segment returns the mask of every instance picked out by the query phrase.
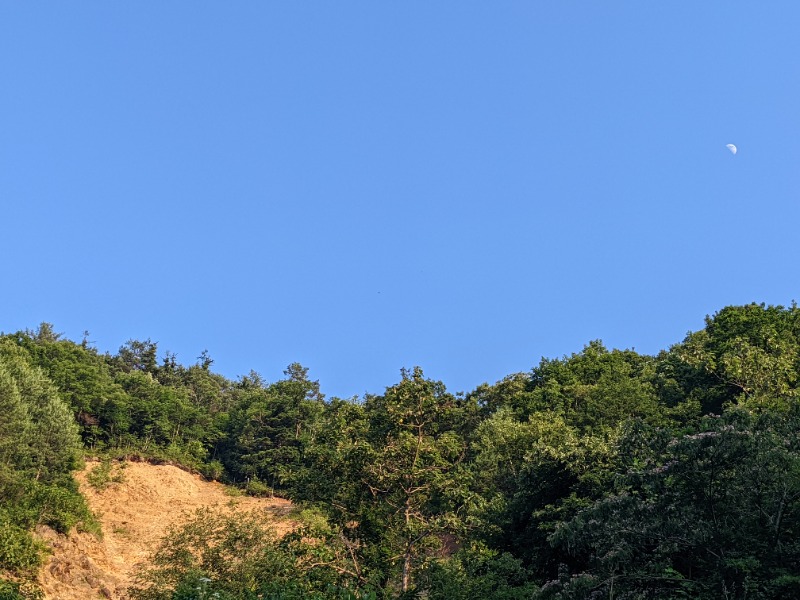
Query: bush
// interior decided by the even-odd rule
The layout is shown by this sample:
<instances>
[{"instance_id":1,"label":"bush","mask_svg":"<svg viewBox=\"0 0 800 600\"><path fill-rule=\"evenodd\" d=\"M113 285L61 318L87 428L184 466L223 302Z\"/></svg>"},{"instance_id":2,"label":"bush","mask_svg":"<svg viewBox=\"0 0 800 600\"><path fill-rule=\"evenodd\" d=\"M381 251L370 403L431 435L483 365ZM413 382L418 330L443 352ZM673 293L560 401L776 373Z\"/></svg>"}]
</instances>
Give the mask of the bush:
<instances>
[{"instance_id":1,"label":"bush","mask_svg":"<svg viewBox=\"0 0 800 600\"><path fill-rule=\"evenodd\" d=\"M124 480L124 463L116 468L114 473L112 462L109 458L103 458L100 463L93 467L87 475L87 482L94 488L99 491L104 489L112 483L122 483Z\"/></svg>"},{"instance_id":2,"label":"bush","mask_svg":"<svg viewBox=\"0 0 800 600\"><path fill-rule=\"evenodd\" d=\"M31 574L37 569L41 562L44 546L33 538L29 532L13 523L5 512L0 512L0 530L2 534L0 538L0 569L19 574Z\"/></svg>"},{"instance_id":3,"label":"bush","mask_svg":"<svg viewBox=\"0 0 800 600\"><path fill-rule=\"evenodd\" d=\"M0 600L26 600L26 597L22 595L19 584L0 579Z\"/></svg>"},{"instance_id":4,"label":"bush","mask_svg":"<svg viewBox=\"0 0 800 600\"><path fill-rule=\"evenodd\" d=\"M520 561L508 553L500 554L479 545L475 545L461 550L450 558L430 562L420 575L420 583L430 600L471 600L475 598L490 598L498 600L527 600L537 597L538 586L531 580L531 574Z\"/></svg>"},{"instance_id":5,"label":"bush","mask_svg":"<svg viewBox=\"0 0 800 600\"><path fill-rule=\"evenodd\" d=\"M168 600L195 591L199 584L208 598L214 598L213 593L218 592L220 598L246 598L257 589L259 583L291 568L291 561L275 556L276 537L267 522L254 515L225 516L208 510L196 512L193 519L181 527L174 529L165 537L153 558L154 567L140 574L136 588L131 590L132 597L149 600Z\"/></svg>"},{"instance_id":6,"label":"bush","mask_svg":"<svg viewBox=\"0 0 800 600\"><path fill-rule=\"evenodd\" d=\"M258 497L267 497L273 495L273 489L261 481L257 478L252 478L247 484L245 489L248 495Z\"/></svg>"},{"instance_id":7,"label":"bush","mask_svg":"<svg viewBox=\"0 0 800 600\"><path fill-rule=\"evenodd\" d=\"M277 537L268 519L256 514L227 515L200 509L188 523L171 531L163 540L153 558L153 567L141 573L129 594L137 600L215 599L222 600L376 600L376 594L357 583L351 573L352 566L341 559L347 552L335 535L320 538L308 529L293 532L281 538ZM320 517L309 513L308 517L324 530Z\"/></svg>"},{"instance_id":8,"label":"bush","mask_svg":"<svg viewBox=\"0 0 800 600\"><path fill-rule=\"evenodd\" d=\"M203 465L201 469L202 475L209 480L214 481L220 481L225 474L224 464L217 460L213 460L208 463Z\"/></svg>"},{"instance_id":9,"label":"bush","mask_svg":"<svg viewBox=\"0 0 800 600\"><path fill-rule=\"evenodd\" d=\"M30 493L30 498L33 504L38 508L39 514L38 522L50 526L61 534L66 534L74 527L97 534L100 534L100 527L96 518L88 507L85 499L80 493L74 481L70 478L56 485L35 485Z\"/></svg>"}]
</instances>

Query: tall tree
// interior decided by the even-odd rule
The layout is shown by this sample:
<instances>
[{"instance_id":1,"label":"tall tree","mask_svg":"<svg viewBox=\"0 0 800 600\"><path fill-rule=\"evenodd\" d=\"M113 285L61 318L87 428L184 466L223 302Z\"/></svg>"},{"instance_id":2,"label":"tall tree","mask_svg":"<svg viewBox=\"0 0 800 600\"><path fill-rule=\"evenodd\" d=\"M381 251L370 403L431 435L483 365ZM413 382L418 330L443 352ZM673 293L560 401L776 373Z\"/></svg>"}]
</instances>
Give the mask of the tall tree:
<instances>
[{"instance_id":1,"label":"tall tree","mask_svg":"<svg viewBox=\"0 0 800 600\"><path fill-rule=\"evenodd\" d=\"M2 372L5 401L9 406L8 426L11 433L16 432L15 468L31 469L36 479L42 478L46 479L68 471L75 467L80 447L78 429L71 412L59 397L56 389L40 369L30 366L24 350L4 340L0 345L0 366Z\"/></svg>"},{"instance_id":2,"label":"tall tree","mask_svg":"<svg viewBox=\"0 0 800 600\"><path fill-rule=\"evenodd\" d=\"M158 369L157 358L157 344L148 339L143 341L132 339L129 340L120 348L116 357L116 361L122 369L127 371L136 370L156 374Z\"/></svg>"},{"instance_id":3,"label":"tall tree","mask_svg":"<svg viewBox=\"0 0 800 600\"><path fill-rule=\"evenodd\" d=\"M319 390L319 382L308 379L308 370L295 362L284 371L286 379L265 386L258 377L244 377L234 392L235 404L230 414L227 427L228 442L221 448L224 462L234 477L241 480L255 478L266 483L272 488L290 485L299 469L305 445L313 437L316 424L324 408L323 397Z\"/></svg>"},{"instance_id":4,"label":"tall tree","mask_svg":"<svg viewBox=\"0 0 800 600\"><path fill-rule=\"evenodd\" d=\"M454 531L457 511L463 489L460 466L466 455L466 442L457 430L463 408L457 398L447 393L443 383L427 379L418 366L411 371L402 371L402 382L387 389L384 395L367 399L366 409L370 417L369 446L362 457L360 479L368 500L361 508L361 526L373 535L378 532L383 554L389 566L399 565L399 591L407 592L413 583L413 572L419 561L440 544L444 535Z\"/></svg>"}]
</instances>

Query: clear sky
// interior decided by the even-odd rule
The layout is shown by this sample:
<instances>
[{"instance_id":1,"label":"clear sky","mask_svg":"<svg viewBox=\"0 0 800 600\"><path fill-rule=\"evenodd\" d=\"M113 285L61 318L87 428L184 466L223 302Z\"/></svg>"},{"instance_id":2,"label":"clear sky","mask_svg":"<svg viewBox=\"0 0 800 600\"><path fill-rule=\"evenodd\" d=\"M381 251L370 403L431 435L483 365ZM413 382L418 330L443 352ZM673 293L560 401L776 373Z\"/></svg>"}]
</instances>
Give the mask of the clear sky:
<instances>
[{"instance_id":1,"label":"clear sky","mask_svg":"<svg viewBox=\"0 0 800 600\"><path fill-rule=\"evenodd\" d=\"M656 353L703 326L703 317L733 303L790 304L798 295L800 247L800 1L429 2L26 2L0 0L0 330L11 332L47 321L76 342L87 329L98 350L115 352L127 339L151 339L189 365L205 348L215 361L213 369L232 378L255 370L274 382L290 362L302 362L329 397L378 393L399 380L399 368L419 365L455 393L534 367L540 359L578 352L593 338L613 347Z\"/></svg>"}]
</instances>

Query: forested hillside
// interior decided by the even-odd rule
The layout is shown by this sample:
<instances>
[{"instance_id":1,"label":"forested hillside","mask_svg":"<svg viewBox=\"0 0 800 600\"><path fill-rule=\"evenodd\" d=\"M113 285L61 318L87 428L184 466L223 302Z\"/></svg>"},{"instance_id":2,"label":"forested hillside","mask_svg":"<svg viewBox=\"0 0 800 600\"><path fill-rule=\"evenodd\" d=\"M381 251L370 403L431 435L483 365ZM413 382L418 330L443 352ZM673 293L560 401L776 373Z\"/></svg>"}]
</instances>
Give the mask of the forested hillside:
<instances>
[{"instance_id":1,"label":"forested hillside","mask_svg":"<svg viewBox=\"0 0 800 600\"><path fill-rule=\"evenodd\" d=\"M201 516L162 542L152 571L143 573L133 596L148 599L427 598L431 600L633 598L800 598L800 308L752 305L725 308L706 320L706 326L655 357L606 347L597 340L570 356L542 360L533 369L465 393L452 393L417 367L403 370L383 394L350 399L326 398L301 364L290 364L282 381L266 382L255 372L233 381L212 372L213 361L205 352L194 365L183 365L150 340L130 340L113 355L61 337L50 324L0 337L0 598L36 597L31 579L45 551L31 532L40 523L64 532L74 527L98 530L71 476L83 455L168 462L242 488L249 494L286 496L302 509L302 527L280 538L254 517Z\"/></svg>"}]
</instances>

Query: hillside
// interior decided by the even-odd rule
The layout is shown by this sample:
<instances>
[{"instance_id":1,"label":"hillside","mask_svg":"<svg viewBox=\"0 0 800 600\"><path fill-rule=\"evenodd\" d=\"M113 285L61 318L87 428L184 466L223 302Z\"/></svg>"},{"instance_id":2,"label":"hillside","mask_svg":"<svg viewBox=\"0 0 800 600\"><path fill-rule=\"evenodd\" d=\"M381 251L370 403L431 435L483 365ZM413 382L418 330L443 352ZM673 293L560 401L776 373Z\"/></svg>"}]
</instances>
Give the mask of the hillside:
<instances>
[{"instance_id":1,"label":"hillside","mask_svg":"<svg viewBox=\"0 0 800 600\"><path fill-rule=\"evenodd\" d=\"M771 600L800 596L800 306L730 306L707 318L705 327L655 356L606 347L597 339L572 355L542 360L528 373L517 373L464 394L451 392L417 366L402 370L400 380L379 395L327 400L304 366L292 363L281 380L270 383L254 372L233 382L211 371L210 358L186 367L168 353L161 364L155 342L131 340L113 356L60 337L50 325L0 338L0 599L35 600L40 586L50 599L106 598L124 600L138 584L141 600L191 597L198 588L231 600L246 600L256 596L285 600L388 600L416 594L429 600L515 599L566 600L596 596ZM186 469L261 494L274 490L299 508L296 525L288 520L289 501L253 500L172 467L110 462L110 457L135 455ZM97 512L106 536L100 541L87 534L56 535L93 522ZM79 458L88 452L107 459L73 476ZM259 515L292 532L279 538ZM33 536L46 540L55 552L45 558ZM161 549L153 569L145 569L148 553ZM191 514L204 507L219 507L224 514ZM182 526L162 545L158 543L173 524Z\"/></svg>"},{"instance_id":2,"label":"hillside","mask_svg":"<svg viewBox=\"0 0 800 600\"><path fill-rule=\"evenodd\" d=\"M101 522L104 536L102 540L90 534L73 532L67 537L41 527L37 532L53 550L40 572L39 579L47 600L83 600L99 597L120 600L126 599L126 591L136 573L147 563L148 555L170 527L179 524L197 509L212 508L222 511L261 511L273 516L278 532L288 531L292 525L287 516L291 506L288 501L276 498L233 497L227 494L224 486L216 482L209 482L173 466L128 461L115 466L114 474L121 473L122 481L98 490L87 483L87 474L99 463L89 463L84 470L76 474L82 492Z\"/></svg>"}]
</instances>

